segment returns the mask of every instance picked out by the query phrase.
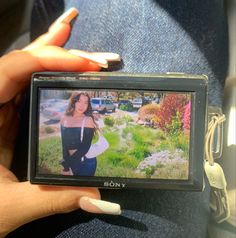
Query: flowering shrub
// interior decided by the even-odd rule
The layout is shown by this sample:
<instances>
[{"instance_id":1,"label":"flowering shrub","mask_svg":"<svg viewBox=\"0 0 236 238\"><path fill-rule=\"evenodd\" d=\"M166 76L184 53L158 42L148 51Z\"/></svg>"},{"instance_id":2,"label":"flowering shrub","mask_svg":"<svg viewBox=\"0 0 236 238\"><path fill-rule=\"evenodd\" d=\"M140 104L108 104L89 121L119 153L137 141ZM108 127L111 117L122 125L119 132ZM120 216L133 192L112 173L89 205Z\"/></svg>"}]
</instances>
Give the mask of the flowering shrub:
<instances>
[{"instance_id":1,"label":"flowering shrub","mask_svg":"<svg viewBox=\"0 0 236 238\"><path fill-rule=\"evenodd\" d=\"M160 107L157 113L157 118L156 122L159 128L160 128L164 131L168 131L168 132L172 130L173 122L174 119L175 130L176 130L176 126L177 124L180 129L182 129L183 123L183 117L185 109L185 105L187 104L188 100L186 96L181 94L169 94L165 96L160 105ZM175 121L179 119L179 122Z\"/></svg>"}]
</instances>

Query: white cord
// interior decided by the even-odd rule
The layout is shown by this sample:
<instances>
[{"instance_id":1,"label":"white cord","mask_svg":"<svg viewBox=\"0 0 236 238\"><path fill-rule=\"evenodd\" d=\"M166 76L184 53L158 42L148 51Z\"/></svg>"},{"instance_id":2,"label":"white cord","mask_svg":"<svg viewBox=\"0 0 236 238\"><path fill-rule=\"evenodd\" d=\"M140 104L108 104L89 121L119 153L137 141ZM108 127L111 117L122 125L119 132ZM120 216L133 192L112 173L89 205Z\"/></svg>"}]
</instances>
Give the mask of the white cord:
<instances>
[{"instance_id":1,"label":"white cord","mask_svg":"<svg viewBox=\"0 0 236 238\"><path fill-rule=\"evenodd\" d=\"M213 150L212 148L213 146L214 134L217 127L218 126L225 121L225 115L216 115L214 116L213 116L209 124L208 125L208 130L206 136L205 147L205 151L206 159L209 163L209 164L213 166L214 164Z\"/></svg>"}]
</instances>

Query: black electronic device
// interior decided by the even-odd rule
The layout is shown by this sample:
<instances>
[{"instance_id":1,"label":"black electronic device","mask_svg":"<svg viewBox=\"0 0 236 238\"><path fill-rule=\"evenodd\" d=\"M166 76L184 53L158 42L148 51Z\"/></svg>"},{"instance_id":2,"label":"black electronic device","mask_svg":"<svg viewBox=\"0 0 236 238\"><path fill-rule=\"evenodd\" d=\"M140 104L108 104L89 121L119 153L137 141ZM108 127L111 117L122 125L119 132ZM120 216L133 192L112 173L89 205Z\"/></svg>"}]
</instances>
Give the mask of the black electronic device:
<instances>
[{"instance_id":1,"label":"black electronic device","mask_svg":"<svg viewBox=\"0 0 236 238\"><path fill-rule=\"evenodd\" d=\"M192 190L201 191L203 187L204 142L207 125L207 77L203 75L192 75L175 73L159 74L96 73L81 73L43 72L32 75L30 119L29 160L29 180L35 184L65 185L110 188L150 188L180 190ZM64 147L62 137L62 118L73 116L73 114L68 114L72 94L81 94L88 95L89 113L86 117L91 117L97 127L91 143L85 151L78 158L74 156L75 160L79 159L77 166L90 159L85 156L92 144L96 144L101 133L108 143L105 150L96 157L96 165L95 174L91 175L81 174L73 174L69 164L73 163L71 151L80 152L81 147ZM71 172L66 175L63 171L63 163L68 160L67 169ZM76 138L80 140L81 130ZM74 136L72 145L76 140ZM72 130L73 125L69 125Z\"/></svg>"}]
</instances>

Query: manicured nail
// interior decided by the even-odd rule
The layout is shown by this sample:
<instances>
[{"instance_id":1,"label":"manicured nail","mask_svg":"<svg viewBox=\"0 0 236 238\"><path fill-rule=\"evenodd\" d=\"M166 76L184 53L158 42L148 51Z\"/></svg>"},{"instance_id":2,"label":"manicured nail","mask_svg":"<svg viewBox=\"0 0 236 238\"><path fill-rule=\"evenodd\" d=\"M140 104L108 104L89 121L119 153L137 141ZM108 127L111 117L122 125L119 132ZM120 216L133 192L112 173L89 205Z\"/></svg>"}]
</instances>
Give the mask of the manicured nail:
<instances>
[{"instance_id":1,"label":"manicured nail","mask_svg":"<svg viewBox=\"0 0 236 238\"><path fill-rule=\"evenodd\" d=\"M77 9L75 8L71 8L64 13L53 23L49 29L50 31L55 29L58 25L59 24L63 23L70 24L73 19L78 16L79 13Z\"/></svg>"},{"instance_id":2,"label":"manicured nail","mask_svg":"<svg viewBox=\"0 0 236 238\"><path fill-rule=\"evenodd\" d=\"M116 203L113 203L101 200L94 199L87 197L82 197L80 200L80 207L84 210L88 211L89 212L106 214L115 215L120 215L121 213L120 205Z\"/></svg>"},{"instance_id":3,"label":"manicured nail","mask_svg":"<svg viewBox=\"0 0 236 238\"><path fill-rule=\"evenodd\" d=\"M80 57L83 58L87 59L93 62L98 64L100 67L104 68L108 68L108 64L107 60L101 57L99 57L90 53L83 51L72 49L67 51L69 52L69 53Z\"/></svg>"},{"instance_id":4,"label":"manicured nail","mask_svg":"<svg viewBox=\"0 0 236 238\"><path fill-rule=\"evenodd\" d=\"M91 54L95 56L100 57L105 59L109 62L117 62L121 61L121 58L119 54L108 52L92 52Z\"/></svg>"}]
</instances>

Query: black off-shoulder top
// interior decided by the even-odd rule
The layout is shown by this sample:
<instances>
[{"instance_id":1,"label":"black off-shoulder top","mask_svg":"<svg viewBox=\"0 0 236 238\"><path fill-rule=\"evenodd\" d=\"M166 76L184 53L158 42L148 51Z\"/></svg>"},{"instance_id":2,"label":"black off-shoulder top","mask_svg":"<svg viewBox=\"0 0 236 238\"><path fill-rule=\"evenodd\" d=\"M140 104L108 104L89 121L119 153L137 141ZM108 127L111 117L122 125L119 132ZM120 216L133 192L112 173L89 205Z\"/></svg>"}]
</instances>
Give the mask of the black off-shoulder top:
<instances>
[{"instance_id":1,"label":"black off-shoulder top","mask_svg":"<svg viewBox=\"0 0 236 238\"><path fill-rule=\"evenodd\" d=\"M79 160L87 153L91 145L95 129L94 128L90 128L84 127L83 134L83 141L81 141L81 127L65 127L61 124L61 134L62 142L63 156L62 167L63 165L65 171L68 171L71 166L71 168L76 165ZM72 155L69 154L69 150L78 150Z\"/></svg>"}]
</instances>

